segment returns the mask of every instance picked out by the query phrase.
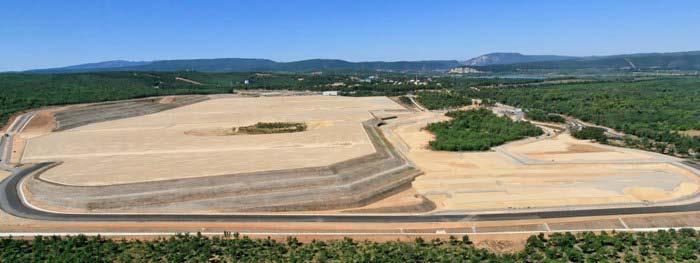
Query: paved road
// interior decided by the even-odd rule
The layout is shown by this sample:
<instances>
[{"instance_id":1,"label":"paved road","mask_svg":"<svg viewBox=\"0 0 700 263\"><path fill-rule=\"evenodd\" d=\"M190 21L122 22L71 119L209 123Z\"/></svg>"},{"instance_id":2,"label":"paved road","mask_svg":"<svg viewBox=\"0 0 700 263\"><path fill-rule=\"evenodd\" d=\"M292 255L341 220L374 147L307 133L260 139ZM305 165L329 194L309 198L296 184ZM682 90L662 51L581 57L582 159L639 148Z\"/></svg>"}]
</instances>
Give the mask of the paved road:
<instances>
[{"instance_id":1,"label":"paved road","mask_svg":"<svg viewBox=\"0 0 700 263\"><path fill-rule=\"evenodd\" d=\"M13 121L13 124L9 127L7 132L8 134L12 134L20 132L27 125L29 120L34 117L35 113L36 112L31 112L20 115Z\"/></svg>"},{"instance_id":2,"label":"paved road","mask_svg":"<svg viewBox=\"0 0 700 263\"><path fill-rule=\"evenodd\" d=\"M683 163L694 168L698 170L700 170L700 161L691 161L687 160L689 161L683 161Z\"/></svg>"},{"instance_id":3,"label":"paved road","mask_svg":"<svg viewBox=\"0 0 700 263\"><path fill-rule=\"evenodd\" d=\"M0 183L0 209L12 215L25 218L41 220L70 221L210 221L233 222L388 222L441 222L474 221L514 220L525 219L558 218L592 216L638 214L678 212L700 211L700 202L686 205L625 208L595 209L567 211L531 212L522 212L491 214L430 215L295 215L183 215L161 214L70 214L56 213L38 210L27 206L22 202L18 193L18 183L25 177L30 175L34 172L52 164L47 162L34 165L24 168L16 168L13 173Z\"/></svg>"},{"instance_id":4,"label":"paved road","mask_svg":"<svg viewBox=\"0 0 700 263\"><path fill-rule=\"evenodd\" d=\"M0 168L1 168L5 165L6 159L4 152L5 154L5 149L6 133L5 135L4 133L0 135Z\"/></svg>"},{"instance_id":5,"label":"paved road","mask_svg":"<svg viewBox=\"0 0 700 263\"><path fill-rule=\"evenodd\" d=\"M35 112L30 112L21 115L14 119L13 123L9 126L5 134L2 135L2 141L0 141L0 169L9 169L8 165L9 165L11 160L13 148L13 138L15 134L21 132L27 125L31 119L35 116Z\"/></svg>"}]
</instances>

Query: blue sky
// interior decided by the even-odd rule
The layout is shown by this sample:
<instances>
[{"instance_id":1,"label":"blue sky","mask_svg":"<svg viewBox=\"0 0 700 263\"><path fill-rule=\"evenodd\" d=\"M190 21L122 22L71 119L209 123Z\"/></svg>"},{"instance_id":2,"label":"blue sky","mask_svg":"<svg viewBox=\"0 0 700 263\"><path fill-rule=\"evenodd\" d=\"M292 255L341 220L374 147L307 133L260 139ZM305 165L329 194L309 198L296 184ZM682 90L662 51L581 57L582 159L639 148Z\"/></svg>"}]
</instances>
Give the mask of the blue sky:
<instances>
[{"instance_id":1,"label":"blue sky","mask_svg":"<svg viewBox=\"0 0 700 263\"><path fill-rule=\"evenodd\" d=\"M262 58L284 61L317 58L335 58L353 61L389 60L465 59L485 53L510 51L531 54L602 55L626 53L700 50L700 0L659 1L643 0L590 1L439 1L362 1L303 1L184 1L150 0L146 1L56 0L35 1L21 0L2 0L0 4L0 71L50 67L117 59L136 60L237 57Z\"/></svg>"}]
</instances>

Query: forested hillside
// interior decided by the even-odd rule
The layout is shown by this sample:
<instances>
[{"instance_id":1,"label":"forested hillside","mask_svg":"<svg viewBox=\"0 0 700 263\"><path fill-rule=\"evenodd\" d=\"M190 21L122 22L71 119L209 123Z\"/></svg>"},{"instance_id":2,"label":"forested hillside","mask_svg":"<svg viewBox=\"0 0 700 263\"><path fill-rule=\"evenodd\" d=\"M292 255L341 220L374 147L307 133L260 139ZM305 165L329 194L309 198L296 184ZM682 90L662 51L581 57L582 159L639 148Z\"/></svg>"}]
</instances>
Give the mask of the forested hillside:
<instances>
[{"instance_id":1,"label":"forested hillside","mask_svg":"<svg viewBox=\"0 0 700 263\"><path fill-rule=\"evenodd\" d=\"M683 229L645 233L608 233L596 234L589 232L574 234L566 233L532 236L528 239L523 250L515 253L498 254L484 249L475 248L467 236L442 240L437 239L428 241L418 238L411 242L392 241L381 243L366 241L355 241L348 238L336 241L301 243L292 237L281 243L270 239L252 239L235 234L211 238L199 235L180 235L173 237L148 241L132 240L118 241L96 237L75 236L71 237L38 237L32 240L0 238L0 262L219 262L406 262L496 262L500 263L515 262L698 262L700 254L700 237L694 229Z\"/></svg>"},{"instance_id":2,"label":"forested hillside","mask_svg":"<svg viewBox=\"0 0 700 263\"><path fill-rule=\"evenodd\" d=\"M544 61L520 63L501 65L492 65L477 67L480 71L497 72L509 72L535 70L553 70L557 71L576 70L590 69L605 70L654 70L658 69L667 70L700 70L700 52L661 53L620 55L597 57L585 57L573 59L554 61Z\"/></svg>"},{"instance_id":3,"label":"forested hillside","mask_svg":"<svg viewBox=\"0 0 700 263\"><path fill-rule=\"evenodd\" d=\"M211 85L196 85L189 83L175 80L175 76L158 76L142 73L136 73L126 73L92 74L40 75L36 74L0 74L0 125L5 123L8 117L15 112L51 105L57 105L117 100L163 95L184 94L198 94L227 93L231 91L230 87Z\"/></svg>"},{"instance_id":4,"label":"forested hillside","mask_svg":"<svg viewBox=\"0 0 700 263\"><path fill-rule=\"evenodd\" d=\"M684 153L700 151L700 136L691 137L682 135L680 131L700 130L700 78L687 77L683 78L667 78L636 82L619 82L553 85L524 88L462 89L461 94L466 97L474 97L492 99L510 105L527 109L538 109L546 112L574 116L582 120L609 127L641 138L640 148L664 150L666 145L655 145L651 141L674 144L673 151Z\"/></svg>"},{"instance_id":5,"label":"forested hillside","mask_svg":"<svg viewBox=\"0 0 700 263\"><path fill-rule=\"evenodd\" d=\"M216 59L199 59L165 60L146 62L137 62L132 65L123 65L117 64L111 67L105 67L103 63L93 63L60 68L40 69L29 71L35 73L67 73L117 71L137 71L160 72L185 71L212 72L251 72L255 71L278 72L305 72L331 70L376 71L419 72L444 71L460 65L458 61L454 60L403 61L391 62L378 61L368 62L352 62L334 59L315 59L287 62L278 62L267 59L229 58L220 58Z\"/></svg>"}]
</instances>

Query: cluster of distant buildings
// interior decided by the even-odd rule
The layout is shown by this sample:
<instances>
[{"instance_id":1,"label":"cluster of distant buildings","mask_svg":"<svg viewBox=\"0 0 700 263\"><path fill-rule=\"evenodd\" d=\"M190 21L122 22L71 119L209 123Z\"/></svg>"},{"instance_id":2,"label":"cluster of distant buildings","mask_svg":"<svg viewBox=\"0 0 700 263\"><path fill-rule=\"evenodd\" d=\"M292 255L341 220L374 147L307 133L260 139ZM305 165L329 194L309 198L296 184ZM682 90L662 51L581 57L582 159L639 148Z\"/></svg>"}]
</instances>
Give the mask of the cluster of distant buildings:
<instances>
[{"instance_id":1,"label":"cluster of distant buildings","mask_svg":"<svg viewBox=\"0 0 700 263\"><path fill-rule=\"evenodd\" d=\"M483 72L473 68L466 66L459 66L461 67L456 67L449 70L448 73L453 74L464 74L479 73L483 73Z\"/></svg>"}]
</instances>

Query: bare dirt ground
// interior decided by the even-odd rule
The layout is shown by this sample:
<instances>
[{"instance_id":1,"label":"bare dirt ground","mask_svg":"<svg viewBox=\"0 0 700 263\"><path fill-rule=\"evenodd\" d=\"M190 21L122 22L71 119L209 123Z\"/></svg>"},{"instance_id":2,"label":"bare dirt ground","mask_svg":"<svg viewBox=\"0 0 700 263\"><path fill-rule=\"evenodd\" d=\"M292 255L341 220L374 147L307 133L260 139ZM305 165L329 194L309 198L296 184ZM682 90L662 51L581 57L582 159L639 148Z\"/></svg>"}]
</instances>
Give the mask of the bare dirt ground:
<instances>
[{"instance_id":1,"label":"bare dirt ground","mask_svg":"<svg viewBox=\"0 0 700 263\"><path fill-rule=\"evenodd\" d=\"M371 118L370 110L404 109L385 97L355 98L320 96L296 96L292 97L229 98L216 99L150 115L92 124L60 132L52 133L29 139L22 160L27 163L61 159L64 163L46 172L42 177L47 180L74 185L100 185L215 175L221 174L283 169L325 165L375 152L360 123ZM252 125L258 122L303 122L310 123L311 130L297 133L236 136L191 136L184 132L196 129L217 129L227 127Z\"/></svg>"},{"instance_id":2,"label":"bare dirt ground","mask_svg":"<svg viewBox=\"0 0 700 263\"><path fill-rule=\"evenodd\" d=\"M700 182L696 173L672 164L678 159L647 152L601 145L576 139L564 134L541 140L531 139L510 143L488 152L440 152L428 150L427 143L434 137L428 132L421 129L428 123L446 119L438 114L427 112L408 116L402 116L383 126L389 137L425 174L417 177L413 184L417 192L425 196L437 205L436 213L443 212L474 211L612 204L637 204L667 201L689 196L698 192Z\"/></svg>"},{"instance_id":3,"label":"bare dirt ground","mask_svg":"<svg viewBox=\"0 0 700 263\"><path fill-rule=\"evenodd\" d=\"M680 133L687 136L700 136L700 130L688 130L686 131L682 131L678 132Z\"/></svg>"},{"instance_id":4,"label":"bare dirt ground","mask_svg":"<svg viewBox=\"0 0 700 263\"><path fill-rule=\"evenodd\" d=\"M10 172L6 171L0 171L0 180L2 180L8 176L9 176Z\"/></svg>"},{"instance_id":5,"label":"bare dirt ground","mask_svg":"<svg viewBox=\"0 0 700 263\"><path fill-rule=\"evenodd\" d=\"M56 126L55 120L54 120L52 110L44 110L36 113L36 114L32 119L22 131L22 135L26 137L31 137L35 135L41 135L52 131Z\"/></svg>"},{"instance_id":6,"label":"bare dirt ground","mask_svg":"<svg viewBox=\"0 0 700 263\"><path fill-rule=\"evenodd\" d=\"M10 161L12 163L19 163L23 154L25 148L26 142L28 139L44 135L49 133L57 126L53 116L53 112L63 107L55 107L38 111L25 127L19 135L13 137L13 152Z\"/></svg>"}]
</instances>

